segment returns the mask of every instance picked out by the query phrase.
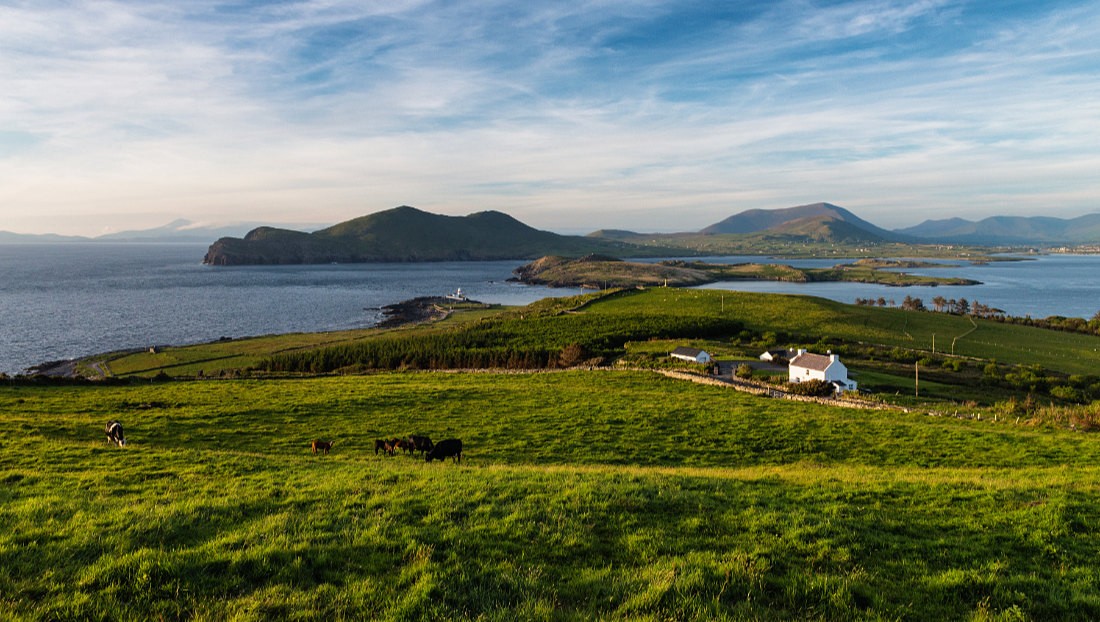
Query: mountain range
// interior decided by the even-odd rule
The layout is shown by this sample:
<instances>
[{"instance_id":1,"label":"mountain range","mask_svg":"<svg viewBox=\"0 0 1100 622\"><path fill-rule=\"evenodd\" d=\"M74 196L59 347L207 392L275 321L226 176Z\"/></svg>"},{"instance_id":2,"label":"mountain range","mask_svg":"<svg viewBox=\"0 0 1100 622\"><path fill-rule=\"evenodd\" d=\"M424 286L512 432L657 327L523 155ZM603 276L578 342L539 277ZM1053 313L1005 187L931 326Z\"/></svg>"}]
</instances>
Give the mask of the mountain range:
<instances>
[{"instance_id":1,"label":"mountain range","mask_svg":"<svg viewBox=\"0 0 1100 622\"><path fill-rule=\"evenodd\" d=\"M994 216L976 222L958 218L939 220L928 220L916 226L898 230L897 233L922 239L933 239L941 243L980 245L1086 244L1100 242L1100 214L1091 214L1075 218Z\"/></svg>"},{"instance_id":2,"label":"mountain range","mask_svg":"<svg viewBox=\"0 0 1100 622\"><path fill-rule=\"evenodd\" d=\"M762 240L790 240L847 243L871 243L952 244L982 246L1069 245L1100 243L1100 214L1091 214L1075 218L994 216L976 222L958 218L939 220L927 220L916 226L890 231L869 223L844 208L828 203L823 202L775 210L754 209L741 212L695 232L672 234L658 234L669 244L674 239L696 239L700 236L729 235L756 236ZM589 235L627 242L653 238L654 235L621 230L600 230Z\"/></svg>"},{"instance_id":3,"label":"mountain range","mask_svg":"<svg viewBox=\"0 0 1100 622\"><path fill-rule=\"evenodd\" d=\"M100 242L123 243L208 243L212 240L226 236L241 236L260 225L256 223L243 223L227 225L202 225L186 219L177 219L163 226L141 230L132 230L105 234L93 237L79 236L67 236L52 234L20 234L0 230L0 244L41 243L77 243Z\"/></svg>"},{"instance_id":4,"label":"mountain range","mask_svg":"<svg viewBox=\"0 0 1100 622\"><path fill-rule=\"evenodd\" d=\"M823 202L781 209L748 209L694 232L654 234L620 230L600 230L585 236L568 236L535 229L499 211L484 211L460 217L431 214L407 205L363 216L310 233L274 227L245 224L208 226L181 219L153 229L126 231L94 237L16 234L0 230L0 244L93 242L206 243L214 240L204 260L213 265L399 261L531 259L546 255L576 256L595 253L634 257L701 253L721 254L735 244L740 248L780 247L794 243L865 244L898 243L991 246L1040 246L1100 244L1100 213L1073 218L996 216L977 221L961 219L928 220L916 226L890 231L877 226L836 205Z\"/></svg>"}]
</instances>

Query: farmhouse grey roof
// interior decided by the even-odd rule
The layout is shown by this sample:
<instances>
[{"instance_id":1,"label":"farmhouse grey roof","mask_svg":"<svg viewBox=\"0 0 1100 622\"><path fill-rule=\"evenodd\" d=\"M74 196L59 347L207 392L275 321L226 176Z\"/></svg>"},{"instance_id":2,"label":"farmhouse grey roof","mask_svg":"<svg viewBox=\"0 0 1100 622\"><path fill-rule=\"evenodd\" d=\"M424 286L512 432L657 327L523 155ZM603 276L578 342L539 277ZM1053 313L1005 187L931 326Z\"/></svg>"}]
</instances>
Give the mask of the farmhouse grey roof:
<instances>
[{"instance_id":1,"label":"farmhouse grey roof","mask_svg":"<svg viewBox=\"0 0 1100 622\"><path fill-rule=\"evenodd\" d=\"M704 352L703 350L694 348L686 347L681 346L674 349L670 354L677 355L681 355L690 357L694 358L697 357Z\"/></svg>"},{"instance_id":2,"label":"farmhouse grey roof","mask_svg":"<svg viewBox=\"0 0 1100 622\"><path fill-rule=\"evenodd\" d=\"M830 356L821 355L809 353L803 353L790 361L790 365L794 367L799 367L816 371L825 371L832 362Z\"/></svg>"}]
</instances>

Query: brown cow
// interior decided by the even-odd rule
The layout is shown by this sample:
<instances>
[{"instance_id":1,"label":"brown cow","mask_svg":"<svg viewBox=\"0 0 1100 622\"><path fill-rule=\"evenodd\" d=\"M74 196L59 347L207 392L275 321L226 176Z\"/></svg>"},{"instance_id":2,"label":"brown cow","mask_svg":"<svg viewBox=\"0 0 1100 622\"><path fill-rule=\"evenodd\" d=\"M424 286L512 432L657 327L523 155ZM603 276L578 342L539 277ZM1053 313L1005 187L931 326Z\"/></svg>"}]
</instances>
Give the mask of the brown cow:
<instances>
[{"instance_id":1,"label":"brown cow","mask_svg":"<svg viewBox=\"0 0 1100 622\"><path fill-rule=\"evenodd\" d=\"M430 437L422 435L410 435L409 441L412 445L414 451L418 451L423 455L434 448L434 445Z\"/></svg>"},{"instance_id":2,"label":"brown cow","mask_svg":"<svg viewBox=\"0 0 1100 622\"><path fill-rule=\"evenodd\" d=\"M327 455L336 442L332 441L312 440L312 452L315 456L320 450L326 455Z\"/></svg>"},{"instance_id":3,"label":"brown cow","mask_svg":"<svg viewBox=\"0 0 1100 622\"><path fill-rule=\"evenodd\" d=\"M384 451L388 455L394 455L396 444L396 440L390 440L376 439L374 448L376 456L380 450Z\"/></svg>"}]
</instances>

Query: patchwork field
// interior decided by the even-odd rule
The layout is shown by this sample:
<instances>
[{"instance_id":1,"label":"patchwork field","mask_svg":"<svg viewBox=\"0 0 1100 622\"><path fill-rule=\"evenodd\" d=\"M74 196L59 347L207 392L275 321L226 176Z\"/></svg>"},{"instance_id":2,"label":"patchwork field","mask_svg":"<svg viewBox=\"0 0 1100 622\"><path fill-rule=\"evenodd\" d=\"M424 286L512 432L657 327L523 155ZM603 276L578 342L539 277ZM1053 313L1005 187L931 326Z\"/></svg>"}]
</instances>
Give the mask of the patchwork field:
<instances>
[{"instance_id":1,"label":"patchwork field","mask_svg":"<svg viewBox=\"0 0 1100 622\"><path fill-rule=\"evenodd\" d=\"M157 382L118 386L0 386L0 525L0 606L13 619L478 619L491 620L980 619L1100 619L1100 440L1093 435L1016 424L835 408L760 398L640 372L573 371L530 374L416 372L308 379ZM427 463L415 457L375 455L373 439L412 433L463 439L467 450L461 463ZM107 447L102 427L112 417L122 420L130 443L126 448ZM336 439L333 454L313 457L308 450L312 438Z\"/></svg>"}]
</instances>

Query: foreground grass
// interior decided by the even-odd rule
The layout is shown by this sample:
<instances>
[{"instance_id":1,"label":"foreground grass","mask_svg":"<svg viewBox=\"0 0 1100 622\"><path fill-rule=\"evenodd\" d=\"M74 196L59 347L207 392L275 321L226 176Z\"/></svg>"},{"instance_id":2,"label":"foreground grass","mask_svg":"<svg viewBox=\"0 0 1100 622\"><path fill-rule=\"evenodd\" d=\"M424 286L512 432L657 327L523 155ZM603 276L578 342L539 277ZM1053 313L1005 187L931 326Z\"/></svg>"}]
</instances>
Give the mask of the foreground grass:
<instances>
[{"instance_id":1,"label":"foreground grass","mask_svg":"<svg viewBox=\"0 0 1100 622\"><path fill-rule=\"evenodd\" d=\"M792 404L636 372L527 374L399 374L306 380L190 382L124 386L0 388L0 483L0 602L10 616L29 619L754 619L1088 619L1100 616L1097 512L1100 508L1100 442L1091 436L1013 425ZM374 455L372 439L413 432L464 438L468 454L460 466ZM131 446L107 448L100 428L112 416L124 420ZM324 458L308 455L308 440L315 437L336 438L336 452Z\"/></svg>"}]
</instances>

